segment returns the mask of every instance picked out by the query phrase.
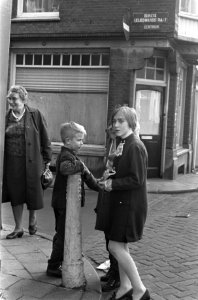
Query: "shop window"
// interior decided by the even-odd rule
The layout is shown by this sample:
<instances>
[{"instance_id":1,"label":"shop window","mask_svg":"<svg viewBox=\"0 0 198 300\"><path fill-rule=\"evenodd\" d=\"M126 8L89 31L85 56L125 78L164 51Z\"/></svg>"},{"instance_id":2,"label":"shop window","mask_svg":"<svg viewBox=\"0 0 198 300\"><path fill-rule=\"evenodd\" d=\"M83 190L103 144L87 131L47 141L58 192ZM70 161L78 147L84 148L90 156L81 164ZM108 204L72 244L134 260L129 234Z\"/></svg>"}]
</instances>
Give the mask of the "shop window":
<instances>
[{"instance_id":1,"label":"shop window","mask_svg":"<svg viewBox=\"0 0 198 300\"><path fill-rule=\"evenodd\" d=\"M63 55L62 65L65 66L69 66L70 64L70 55Z\"/></svg>"},{"instance_id":2,"label":"shop window","mask_svg":"<svg viewBox=\"0 0 198 300\"><path fill-rule=\"evenodd\" d=\"M80 64L80 55L76 54L78 55L72 55L72 65L75 66L79 66Z\"/></svg>"},{"instance_id":3,"label":"shop window","mask_svg":"<svg viewBox=\"0 0 198 300\"><path fill-rule=\"evenodd\" d=\"M96 54L93 54L92 57L92 65L99 66L100 64L100 55Z\"/></svg>"},{"instance_id":4,"label":"shop window","mask_svg":"<svg viewBox=\"0 0 198 300\"><path fill-rule=\"evenodd\" d=\"M22 54L16 54L16 65L18 66L22 66L26 65L30 66L49 66L54 67L82 67L86 68L97 67L105 68L109 66L109 54L103 54L105 53L99 54L24 54L20 53Z\"/></svg>"},{"instance_id":5,"label":"shop window","mask_svg":"<svg viewBox=\"0 0 198 300\"><path fill-rule=\"evenodd\" d=\"M23 59L24 55L22 54L17 54L16 59L16 64L19 65L23 65Z\"/></svg>"},{"instance_id":6,"label":"shop window","mask_svg":"<svg viewBox=\"0 0 198 300\"><path fill-rule=\"evenodd\" d=\"M47 18L59 17L59 1L57 0L18 0L18 4L17 17L20 18L42 18L49 17Z\"/></svg>"},{"instance_id":7,"label":"shop window","mask_svg":"<svg viewBox=\"0 0 198 300\"><path fill-rule=\"evenodd\" d=\"M36 53L34 56L34 65L42 65L42 55L40 54L37 55Z\"/></svg>"},{"instance_id":8,"label":"shop window","mask_svg":"<svg viewBox=\"0 0 198 300\"><path fill-rule=\"evenodd\" d=\"M51 55L44 55L43 61L43 65L51 65Z\"/></svg>"},{"instance_id":9,"label":"shop window","mask_svg":"<svg viewBox=\"0 0 198 300\"><path fill-rule=\"evenodd\" d=\"M107 54L102 54L102 65L104 66L108 66L109 64L109 55Z\"/></svg>"},{"instance_id":10,"label":"shop window","mask_svg":"<svg viewBox=\"0 0 198 300\"><path fill-rule=\"evenodd\" d=\"M29 54L25 56L25 65L32 65L33 63L33 55L31 54Z\"/></svg>"},{"instance_id":11,"label":"shop window","mask_svg":"<svg viewBox=\"0 0 198 300\"><path fill-rule=\"evenodd\" d=\"M161 57L151 57L153 58L146 59L145 66L144 68L136 71L136 78L150 80L161 81L165 81L165 58Z\"/></svg>"},{"instance_id":12,"label":"shop window","mask_svg":"<svg viewBox=\"0 0 198 300\"><path fill-rule=\"evenodd\" d=\"M82 65L85 66L89 66L90 64L90 55L82 55Z\"/></svg>"},{"instance_id":13,"label":"shop window","mask_svg":"<svg viewBox=\"0 0 198 300\"><path fill-rule=\"evenodd\" d=\"M56 66L60 65L60 55L53 55L53 65L57 65Z\"/></svg>"}]
</instances>

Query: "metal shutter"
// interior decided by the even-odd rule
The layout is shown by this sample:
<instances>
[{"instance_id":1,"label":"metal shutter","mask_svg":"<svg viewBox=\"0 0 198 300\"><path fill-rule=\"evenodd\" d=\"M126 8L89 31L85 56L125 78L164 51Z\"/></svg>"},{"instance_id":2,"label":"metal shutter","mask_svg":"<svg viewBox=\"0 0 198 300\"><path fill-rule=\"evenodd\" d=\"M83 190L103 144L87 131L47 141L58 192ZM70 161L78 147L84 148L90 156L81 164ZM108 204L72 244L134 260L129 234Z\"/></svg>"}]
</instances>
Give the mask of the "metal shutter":
<instances>
[{"instance_id":1,"label":"metal shutter","mask_svg":"<svg viewBox=\"0 0 198 300\"><path fill-rule=\"evenodd\" d=\"M109 83L109 69L89 69L73 68L69 69L61 68L46 68L16 67L16 84L25 86L28 89L34 90L38 90L67 91L88 91L107 92Z\"/></svg>"}]
</instances>

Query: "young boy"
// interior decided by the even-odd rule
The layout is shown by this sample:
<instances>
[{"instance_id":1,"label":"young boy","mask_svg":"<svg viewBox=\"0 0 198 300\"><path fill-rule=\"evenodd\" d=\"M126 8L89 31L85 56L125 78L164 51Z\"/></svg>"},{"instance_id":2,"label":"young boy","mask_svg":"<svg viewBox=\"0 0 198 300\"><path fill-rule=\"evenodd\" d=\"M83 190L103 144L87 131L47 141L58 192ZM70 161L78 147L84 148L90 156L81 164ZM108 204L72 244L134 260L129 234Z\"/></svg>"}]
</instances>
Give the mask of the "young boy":
<instances>
[{"instance_id":1,"label":"young boy","mask_svg":"<svg viewBox=\"0 0 198 300\"><path fill-rule=\"evenodd\" d=\"M61 268L63 259L64 247L65 226L66 206L66 192L67 180L68 176L77 173L81 173L82 180L81 193L81 206L84 206L84 181L88 187L94 190L99 191L99 187L96 180L85 165L77 156L79 150L83 144L83 142L86 132L83 126L78 124L74 122L69 122L61 125L60 133L63 145L59 154L57 158L56 167L56 177L53 190L52 199L52 206L54 210L55 218L55 228L56 232L53 239L53 243L51 256L48 261L47 274L49 276L61 277L62 273Z\"/></svg>"}]
</instances>

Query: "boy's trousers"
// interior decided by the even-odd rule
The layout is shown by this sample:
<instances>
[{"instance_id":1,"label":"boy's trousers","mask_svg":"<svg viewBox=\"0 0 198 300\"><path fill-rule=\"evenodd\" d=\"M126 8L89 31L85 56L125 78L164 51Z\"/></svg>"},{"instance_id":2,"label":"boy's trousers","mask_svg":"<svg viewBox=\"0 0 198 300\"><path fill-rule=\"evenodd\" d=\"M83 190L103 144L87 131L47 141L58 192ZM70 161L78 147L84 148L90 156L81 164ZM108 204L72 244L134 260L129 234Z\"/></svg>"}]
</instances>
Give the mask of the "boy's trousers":
<instances>
[{"instance_id":1,"label":"boy's trousers","mask_svg":"<svg viewBox=\"0 0 198 300\"><path fill-rule=\"evenodd\" d=\"M65 223L66 209L58 209L54 208L55 220L55 230L56 232L53 239L52 251L50 259L48 261L48 268L53 269L57 269L62 265L64 249L65 228Z\"/></svg>"}]
</instances>

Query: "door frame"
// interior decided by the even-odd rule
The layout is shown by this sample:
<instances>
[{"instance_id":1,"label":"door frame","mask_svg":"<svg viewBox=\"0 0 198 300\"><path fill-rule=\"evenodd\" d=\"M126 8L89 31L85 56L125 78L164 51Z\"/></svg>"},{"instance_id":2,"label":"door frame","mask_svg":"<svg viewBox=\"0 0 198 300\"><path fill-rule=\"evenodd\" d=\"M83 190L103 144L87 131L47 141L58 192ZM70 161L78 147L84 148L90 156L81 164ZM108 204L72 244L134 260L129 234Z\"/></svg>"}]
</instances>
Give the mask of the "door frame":
<instances>
[{"instance_id":1,"label":"door frame","mask_svg":"<svg viewBox=\"0 0 198 300\"><path fill-rule=\"evenodd\" d=\"M151 90L160 92L162 96L161 108L160 117L160 134L158 135L161 135L160 144L160 158L159 173L159 177L163 177L164 170L165 166L165 150L164 152L166 145L165 147L166 139L166 132L164 129L166 128L167 118L166 119L167 114L165 112L165 107L166 107L165 103L167 103L166 99L167 97L166 92L167 94L167 88L166 90L165 86L155 85L155 82L153 85L144 83L138 83L137 81L135 86L134 93L134 107L136 107L136 92L139 90Z\"/></svg>"}]
</instances>

